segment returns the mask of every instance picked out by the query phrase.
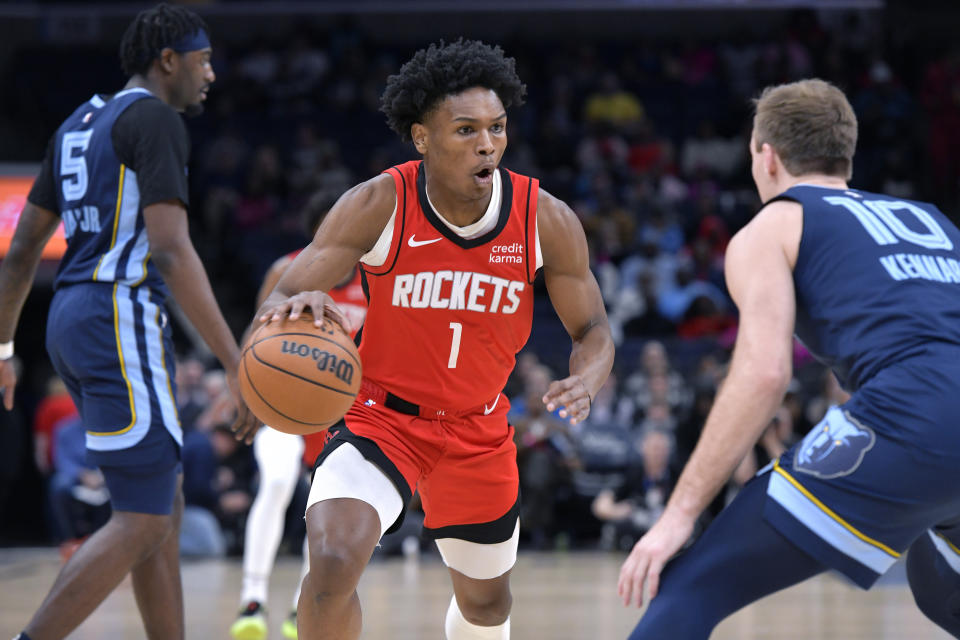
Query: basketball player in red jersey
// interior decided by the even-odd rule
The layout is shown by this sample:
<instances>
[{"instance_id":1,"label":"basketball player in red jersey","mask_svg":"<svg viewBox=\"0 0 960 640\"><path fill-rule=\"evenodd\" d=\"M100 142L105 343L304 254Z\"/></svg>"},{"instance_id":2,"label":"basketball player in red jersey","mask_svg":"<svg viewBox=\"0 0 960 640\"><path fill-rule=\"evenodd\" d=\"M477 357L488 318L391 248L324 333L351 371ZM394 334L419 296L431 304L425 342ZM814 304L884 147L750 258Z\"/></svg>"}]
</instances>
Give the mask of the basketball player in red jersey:
<instances>
[{"instance_id":1,"label":"basketball player in red jersey","mask_svg":"<svg viewBox=\"0 0 960 640\"><path fill-rule=\"evenodd\" d=\"M365 376L356 402L340 424L333 427L317 464L306 515L310 565L298 604L298 632L303 639L357 639L361 629L361 608L355 588L381 535L401 523L406 502L418 487L425 512L424 534L435 539L452 578L454 594L444 623L448 640L509 638L510 571L515 561L518 535L518 477L513 431L506 418L510 402L500 393L532 328L533 280L541 269L554 307L573 341L569 377L553 382L543 400L573 424L587 418L592 398L611 371L614 350L599 288L589 269L587 244L580 222L567 206L540 188L537 180L498 167L507 143L505 107L521 103L525 89L502 51L479 42L462 40L418 51L387 84L381 106L393 130L411 140L424 159L397 166L347 192L332 209L310 245L292 263L260 311L259 321L295 320L305 308L319 310L317 324L338 313L326 292L359 261L370 305L359 345Z\"/></svg>"},{"instance_id":2,"label":"basketball player in red jersey","mask_svg":"<svg viewBox=\"0 0 960 640\"><path fill-rule=\"evenodd\" d=\"M246 522L244 542L242 587L239 614L230 627L231 637L237 640L265 640L268 636L267 609L269 582L284 528L284 517L302 473L301 459L312 466L323 448L325 436L324 432L303 436L293 435L270 429L260 429L252 442L259 473L259 486ZM353 337L363 323L367 307L358 267L354 267L348 275L327 293L342 312L346 328ZM309 232L315 234L322 220L333 204L333 200L321 192L310 199L304 212ZM257 299L258 306L262 304L300 250L276 260L265 275ZM289 613L282 623L281 631L284 638L297 640L296 608L300 592L299 581ZM301 580L308 570L307 544L305 539Z\"/></svg>"}]
</instances>

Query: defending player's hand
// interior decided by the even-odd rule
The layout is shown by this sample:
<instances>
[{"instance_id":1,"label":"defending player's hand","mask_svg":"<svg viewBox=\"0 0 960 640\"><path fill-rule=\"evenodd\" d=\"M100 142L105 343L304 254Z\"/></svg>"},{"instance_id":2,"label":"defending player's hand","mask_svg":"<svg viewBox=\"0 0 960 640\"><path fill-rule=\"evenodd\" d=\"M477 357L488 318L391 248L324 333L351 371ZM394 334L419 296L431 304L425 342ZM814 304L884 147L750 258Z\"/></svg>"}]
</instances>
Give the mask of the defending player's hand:
<instances>
[{"instance_id":1,"label":"defending player's hand","mask_svg":"<svg viewBox=\"0 0 960 640\"><path fill-rule=\"evenodd\" d=\"M345 328L349 326L342 312L330 296L321 291L306 291L297 294L265 310L259 317L259 322L270 322L279 321L287 317L291 320L297 320L302 312L307 309L313 312L315 326L321 327L326 319L330 319Z\"/></svg>"},{"instance_id":2,"label":"defending player's hand","mask_svg":"<svg viewBox=\"0 0 960 640\"><path fill-rule=\"evenodd\" d=\"M14 358L9 358L4 360L0 360L0 387L3 393L3 401L4 407L8 410L12 410L14 399L14 392L17 381L17 374L14 362Z\"/></svg>"},{"instance_id":3,"label":"defending player's hand","mask_svg":"<svg viewBox=\"0 0 960 640\"><path fill-rule=\"evenodd\" d=\"M549 387L547 393L542 397L548 411L553 412L557 407L561 407L559 413L560 417L568 419L571 425L581 422L590 414L591 402L589 393L582 379L577 374L567 378L552 382Z\"/></svg>"},{"instance_id":4,"label":"defending player's hand","mask_svg":"<svg viewBox=\"0 0 960 640\"><path fill-rule=\"evenodd\" d=\"M236 372L231 372L227 374L227 382L230 395L236 408L236 416L231 428L234 433L237 440L244 441L247 445L252 444L254 436L261 426L260 422L249 409L246 405L240 393Z\"/></svg>"},{"instance_id":5,"label":"defending player's hand","mask_svg":"<svg viewBox=\"0 0 960 640\"><path fill-rule=\"evenodd\" d=\"M618 593L627 607L634 601L639 609L644 603L644 583L646 583L648 597L652 599L658 592L660 577L663 568L673 555L681 549L692 533L694 523L688 518L668 509L652 528L637 542L621 569L618 584Z\"/></svg>"}]
</instances>

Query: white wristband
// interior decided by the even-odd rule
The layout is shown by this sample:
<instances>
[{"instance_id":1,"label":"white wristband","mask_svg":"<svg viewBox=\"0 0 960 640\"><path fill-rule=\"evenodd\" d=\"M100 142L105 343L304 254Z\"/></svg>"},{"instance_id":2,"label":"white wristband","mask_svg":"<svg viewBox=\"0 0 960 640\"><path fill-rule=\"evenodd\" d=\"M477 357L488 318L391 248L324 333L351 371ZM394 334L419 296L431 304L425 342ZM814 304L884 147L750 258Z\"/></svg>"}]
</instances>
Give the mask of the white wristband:
<instances>
[{"instance_id":1,"label":"white wristband","mask_svg":"<svg viewBox=\"0 0 960 640\"><path fill-rule=\"evenodd\" d=\"M10 358L14 355L14 343L12 340L4 343L0 343L0 360L6 360Z\"/></svg>"}]
</instances>

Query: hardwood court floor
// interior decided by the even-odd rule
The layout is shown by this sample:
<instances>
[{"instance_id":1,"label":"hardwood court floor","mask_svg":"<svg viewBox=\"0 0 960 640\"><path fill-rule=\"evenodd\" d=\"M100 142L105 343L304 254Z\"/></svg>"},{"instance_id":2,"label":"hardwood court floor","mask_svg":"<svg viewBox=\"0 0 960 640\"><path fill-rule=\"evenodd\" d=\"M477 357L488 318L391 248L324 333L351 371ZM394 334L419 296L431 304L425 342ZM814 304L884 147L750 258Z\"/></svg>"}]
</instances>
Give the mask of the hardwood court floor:
<instances>
[{"instance_id":1,"label":"hardwood court floor","mask_svg":"<svg viewBox=\"0 0 960 640\"><path fill-rule=\"evenodd\" d=\"M833 575L824 575L763 600L725 621L713 636L713 640L929 640L950 638L916 610L903 578L903 566L897 565L880 584L866 594ZM626 638L637 618L637 611L624 609L617 599L615 589L622 555L594 552L575 553L521 553L512 581L514 595L513 638L519 640L598 640ZM450 596L447 574L435 553L416 560L376 560L371 564L359 588L365 615L364 639L414 640L443 638L442 623ZM238 559L186 562L183 569L188 639L230 640L227 631L237 609L242 570ZM12 637L41 601L60 567L56 550L49 549L0 549L0 640ZM77 640L131 639L144 637L129 581L125 582L70 638ZM273 575L271 599L271 638L280 638L279 625L288 609L300 565L297 558L281 557Z\"/></svg>"}]
</instances>

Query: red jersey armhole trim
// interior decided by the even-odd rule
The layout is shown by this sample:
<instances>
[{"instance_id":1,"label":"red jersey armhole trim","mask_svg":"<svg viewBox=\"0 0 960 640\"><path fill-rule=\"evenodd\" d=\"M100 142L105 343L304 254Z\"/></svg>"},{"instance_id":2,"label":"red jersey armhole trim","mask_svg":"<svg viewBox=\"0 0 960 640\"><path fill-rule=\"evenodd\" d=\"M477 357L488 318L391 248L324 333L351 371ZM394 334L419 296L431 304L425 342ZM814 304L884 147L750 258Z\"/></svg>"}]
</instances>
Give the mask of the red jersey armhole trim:
<instances>
[{"instance_id":1,"label":"red jersey armhole trim","mask_svg":"<svg viewBox=\"0 0 960 640\"><path fill-rule=\"evenodd\" d=\"M528 187L526 195L525 214L525 234L527 255L525 257L526 272L528 283L533 284L537 274L536 260L537 212L539 189L539 180L532 178L528 178Z\"/></svg>"},{"instance_id":2,"label":"red jersey armhole trim","mask_svg":"<svg viewBox=\"0 0 960 640\"><path fill-rule=\"evenodd\" d=\"M394 181L397 198L397 207L394 219L393 234L389 251L383 265L375 267L368 265L362 265L367 274L378 276L387 274L391 271L396 262L404 230L407 190L406 179L399 167L394 166L384 172L390 174Z\"/></svg>"}]
</instances>

